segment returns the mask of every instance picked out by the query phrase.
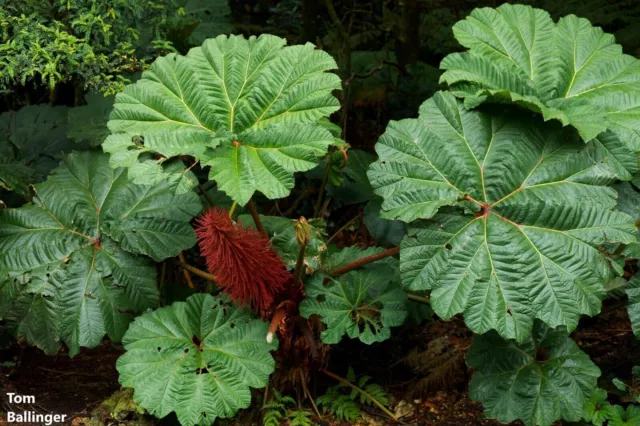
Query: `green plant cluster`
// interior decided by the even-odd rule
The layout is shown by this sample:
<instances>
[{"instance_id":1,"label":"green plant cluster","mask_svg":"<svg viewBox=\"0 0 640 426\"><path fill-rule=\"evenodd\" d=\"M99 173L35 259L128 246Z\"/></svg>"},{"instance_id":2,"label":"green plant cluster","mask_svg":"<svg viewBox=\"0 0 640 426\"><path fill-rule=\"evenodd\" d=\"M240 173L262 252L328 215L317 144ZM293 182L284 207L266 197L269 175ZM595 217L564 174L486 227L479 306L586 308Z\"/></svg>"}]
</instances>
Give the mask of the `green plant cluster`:
<instances>
[{"instance_id":1,"label":"green plant cluster","mask_svg":"<svg viewBox=\"0 0 640 426\"><path fill-rule=\"evenodd\" d=\"M447 55L441 63L443 89L421 103L417 118L391 121L376 143L376 156L348 148L338 127L327 120L341 106L336 93L343 87L334 58L311 44L289 46L281 37L225 35L207 39L184 55L175 52L155 60L140 79L117 93L106 124L78 139L97 139L104 153L95 149L67 154L45 181L32 186L33 200L21 207L0 209L0 317L9 324L16 338L55 354L64 343L73 357L82 347L95 348L106 334L127 351L116 363L122 386L134 388L134 403L161 419L174 411L182 425L211 424L218 418L229 418L251 404L251 389L267 387L279 345L267 323L245 308L207 290L160 308L155 263L180 255L197 244L190 222L208 204L249 210L253 215L237 217L244 224L253 221L305 291L301 301L292 297L296 320L317 323L319 343L329 345L355 338L368 345L386 340L410 318L421 318L414 305L426 302L445 321L459 314L475 336L465 359L474 372L469 395L482 403L488 417L506 423L519 419L526 425L550 426L558 420L634 424L638 408L609 408L595 415L607 397L597 388L600 369L570 337L581 317L598 315L605 297L625 291L634 332L640 330L640 279L625 280L625 266L638 260L640 116L640 61L622 52L612 35L573 14L554 21L546 11L522 5L504 5L498 8L480 8L452 28L459 44L468 50ZM333 197L343 205L367 202L363 223L385 248L337 248L322 219L323 197ZM317 400L322 410L352 423L360 417L362 405L374 404L385 412L389 396L367 376L357 379L351 368L346 379ZM323 180L311 222L257 213L256 200L274 201L289 196L302 176ZM308 424L308 411L291 411L292 400L277 393L264 405L266 423ZM30 174L33 158L21 153L25 144L10 131L5 144L22 174ZM25 192L30 181L17 185L15 176L0 174L0 185ZM86 15L77 15L75 28L92 28ZM109 39L103 32L84 31L84 38ZM48 70L44 78L62 81Z\"/></svg>"},{"instance_id":2,"label":"green plant cluster","mask_svg":"<svg viewBox=\"0 0 640 426\"><path fill-rule=\"evenodd\" d=\"M617 404L611 404L608 400L608 394L606 390L599 388L595 390L590 400L585 404L583 412L583 419L587 422L595 426L609 425L610 426L635 426L640 425L640 394L637 389L638 378L640 377L640 367L634 367L632 374L632 384L630 385L617 378L612 379L612 383L615 387L614 391L620 399L634 402L625 407Z\"/></svg>"},{"instance_id":3,"label":"green plant cluster","mask_svg":"<svg viewBox=\"0 0 640 426\"><path fill-rule=\"evenodd\" d=\"M20 1L2 0L0 6L0 89L7 93L27 84L46 87L52 92L59 83L70 83L83 89L91 88L109 95L121 91L132 73L146 68L148 62L161 54L175 50L174 43L194 42L199 43L204 39L231 30L225 16L230 12L225 1L165 0L160 1L106 0L91 1L85 0L58 0L50 1L28 0Z\"/></svg>"}]
</instances>

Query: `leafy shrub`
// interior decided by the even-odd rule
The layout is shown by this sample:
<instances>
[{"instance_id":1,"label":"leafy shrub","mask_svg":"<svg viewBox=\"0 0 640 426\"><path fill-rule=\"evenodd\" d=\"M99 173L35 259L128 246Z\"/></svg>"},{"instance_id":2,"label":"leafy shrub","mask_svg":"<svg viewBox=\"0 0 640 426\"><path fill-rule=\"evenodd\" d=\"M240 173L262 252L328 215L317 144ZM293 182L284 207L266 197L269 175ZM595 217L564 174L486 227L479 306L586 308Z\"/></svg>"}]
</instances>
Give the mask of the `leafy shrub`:
<instances>
[{"instance_id":1,"label":"leafy shrub","mask_svg":"<svg viewBox=\"0 0 640 426\"><path fill-rule=\"evenodd\" d=\"M596 426L601 426L605 424L612 426L636 426L640 424L640 407L636 404L630 404L625 408L619 405L613 405L607 401L607 392L603 389L597 388L591 398L585 405L583 411L583 419L588 422ZM616 378L613 381L614 386L620 391L627 393L628 390L635 403L640 402L640 396L637 391L620 380ZM634 367L633 372L634 383L638 381L638 367Z\"/></svg>"},{"instance_id":2,"label":"leafy shrub","mask_svg":"<svg viewBox=\"0 0 640 426\"><path fill-rule=\"evenodd\" d=\"M306 411L299 410L295 410L289 413L290 422L290 426L311 426L314 424L310 418L310 413Z\"/></svg>"},{"instance_id":3,"label":"leafy shrub","mask_svg":"<svg viewBox=\"0 0 640 426\"><path fill-rule=\"evenodd\" d=\"M267 410L263 416L263 426L280 426L282 420L287 417L287 406L295 406L295 400L291 397L287 395L283 395L276 390L273 391L274 395L272 400L264 404L263 410Z\"/></svg>"},{"instance_id":4,"label":"leafy shrub","mask_svg":"<svg viewBox=\"0 0 640 426\"><path fill-rule=\"evenodd\" d=\"M164 50L173 50L172 43L167 38L178 32L186 33L183 37L197 44L201 43L204 39L231 30L225 16L230 13L226 0L143 0L91 1L79 0L43 2L38 0L13 1L3 0L0 4L0 42L3 46L3 56L0 62L0 89L7 90L32 82L53 89L60 82L72 82L81 87L92 87L102 92L115 93L128 81L125 75L145 67L145 63Z\"/></svg>"},{"instance_id":5,"label":"leafy shrub","mask_svg":"<svg viewBox=\"0 0 640 426\"><path fill-rule=\"evenodd\" d=\"M471 384L470 396L483 402L488 416L506 422L520 419L526 424L550 425L559 418L577 422L595 388L599 370L565 334L576 327L581 314L596 315L606 294L604 283L623 271L615 256L628 256L638 234L633 217L615 210L617 191L608 186L619 179L630 180L638 170L636 99L640 70L637 59L624 55L611 36L572 15L554 24L545 12L523 6L504 5L497 9L476 9L467 20L454 25L457 40L470 51L448 55L441 65L445 70L441 81L449 84L452 92L440 92L421 106L419 118L392 122L376 146L380 159L369 167L368 176L377 195L382 196L381 217L402 220L411 224L400 246L400 271L405 289L429 292L434 312L445 319L462 312L470 330L486 334L475 338L466 360L477 372ZM557 119L569 129L502 105L513 103L543 114L544 120ZM635 302L634 283L629 284L631 302ZM621 248L617 252L602 250L603 246ZM475 110L482 103L493 104Z\"/></svg>"}]
</instances>

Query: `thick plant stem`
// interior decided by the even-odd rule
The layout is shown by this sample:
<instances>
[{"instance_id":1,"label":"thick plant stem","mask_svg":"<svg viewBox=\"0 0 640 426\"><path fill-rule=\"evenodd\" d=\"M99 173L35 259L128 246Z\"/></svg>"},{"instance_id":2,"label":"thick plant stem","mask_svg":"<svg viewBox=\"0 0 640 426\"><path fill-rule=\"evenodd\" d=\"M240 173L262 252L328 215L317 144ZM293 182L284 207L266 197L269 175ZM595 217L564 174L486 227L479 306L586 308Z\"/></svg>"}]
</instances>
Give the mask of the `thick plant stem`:
<instances>
[{"instance_id":1,"label":"thick plant stem","mask_svg":"<svg viewBox=\"0 0 640 426\"><path fill-rule=\"evenodd\" d=\"M303 44L307 42L316 43L317 31L318 31L317 18L317 10L318 4L317 0L302 0L301 9L300 41L299 42Z\"/></svg>"},{"instance_id":2,"label":"thick plant stem","mask_svg":"<svg viewBox=\"0 0 640 426\"><path fill-rule=\"evenodd\" d=\"M206 190L202 184L199 184L198 186L200 190L203 195L207 200L211 207L214 207L215 205L214 201L213 200Z\"/></svg>"},{"instance_id":3,"label":"thick plant stem","mask_svg":"<svg viewBox=\"0 0 640 426\"><path fill-rule=\"evenodd\" d=\"M163 306L162 299L163 301L163 296L164 286L166 271L166 262L162 262L161 266L161 270L159 283L158 288L158 306Z\"/></svg>"},{"instance_id":4,"label":"thick plant stem","mask_svg":"<svg viewBox=\"0 0 640 426\"><path fill-rule=\"evenodd\" d=\"M338 30L343 40L349 40L349 35L346 29L340 20L331 0L324 0L325 5L328 13L333 23Z\"/></svg>"},{"instance_id":5,"label":"thick plant stem","mask_svg":"<svg viewBox=\"0 0 640 426\"><path fill-rule=\"evenodd\" d=\"M319 371L332 378L352 388L371 401L383 411L384 413L395 421L397 421L397 417L392 413L381 403L371 395L362 389L350 382L346 379L339 376L329 371L324 369L320 369Z\"/></svg>"},{"instance_id":6,"label":"thick plant stem","mask_svg":"<svg viewBox=\"0 0 640 426\"><path fill-rule=\"evenodd\" d=\"M313 360L316 361L320 359L320 354L318 350L318 346L313 334L309 326L308 320L298 315L294 318L296 322L303 334L309 346L310 352Z\"/></svg>"},{"instance_id":7,"label":"thick plant stem","mask_svg":"<svg viewBox=\"0 0 640 426\"><path fill-rule=\"evenodd\" d=\"M422 303L426 304L430 304L430 300L428 297L420 296L415 294L409 293L407 293L407 296L409 300L411 300Z\"/></svg>"},{"instance_id":8,"label":"thick plant stem","mask_svg":"<svg viewBox=\"0 0 640 426\"><path fill-rule=\"evenodd\" d=\"M184 263L180 262L180 266L184 269L207 280L215 282L217 280L216 279L215 275L209 273L195 267L186 263Z\"/></svg>"},{"instance_id":9,"label":"thick plant stem","mask_svg":"<svg viewBox=\"0 0 640 426\"><path fill-rule=\"evenodd\" d=\"M229 210L229 217L232 218L233 218L234 213L238 203L235 200L232 204L231 208Z\"/></svg>"},{"instance_id":10,"label":"thick plant stem","mask_svg":"<svg viewBox=\"0 0 640 426\"><path fill-rule=\"evenodd\" d=\"M294 271L294 282L293 280L294 285L298 285L300 282L302 276L302 272L304 268L304 262L305 256L306 246L300 246L296 263Z\"/></svg>"},{"instance_id":11,"label":"thick plant stem","mask_svg":"<svg viewBox=\"0 0 640 426\"><path fill-rule=\"evenodd\" d=\"M191 278L191 276L190 272L186 269L183 270L183 271L185 279L189 288L194 289L195 289L195 286ZM181 253L179 253L178 258L181 264L186 264L186 260L184 255L181 251Z\"/></svg>"},{"instance_id":12,"label":"thick plant stem","mask_svg":"<svg viewBox=\"0 0 640 426\"><path fill-rule=\"evenodd\" d=\"M321 213L321 210L324 194L325 189L331 169L332 165L331 161L329 161L326 166L322 181L314 209L314 218L318 218Z\"/></svg>"},{"instance_id":13,"label":"thick plant stem","mask_svg":"<svg viewBox=\"0 0 640 426\"><path fill-rule=\"evenodd\" d=\"M322 420L322 417L310 393L306 384L305 376L301 368L300 373L301 382L303 389L303 391L305 395L310 401L316 413L320 420Z\"/></svg>"},{"instance_id":14,"label":"thick plant stem","mask_svg":"<svg viewBox=\"0 0 640 426\"><path fill-rule=\"evenodd\" d=\"M329 275L334 276L340 275L345 273L359 268L369 263L371 263L389 256L393 256L399 253L400 248L401 247L397 246L372 255L362 258L344 266L337 269L329 273Z\"/></svg>"},{"instance_id":15,"label":"thick plant stem","mask_svg":"<svg viewBox=\"0 0 640 426\"><path fill-rule=\"evenodd\" d=\"M262 223L258 212L252 199L250 199L248 203L248 208L252 217L257 230L261 233L266 236L267 234L264 227Z\"/></svg>"}]
</instances>

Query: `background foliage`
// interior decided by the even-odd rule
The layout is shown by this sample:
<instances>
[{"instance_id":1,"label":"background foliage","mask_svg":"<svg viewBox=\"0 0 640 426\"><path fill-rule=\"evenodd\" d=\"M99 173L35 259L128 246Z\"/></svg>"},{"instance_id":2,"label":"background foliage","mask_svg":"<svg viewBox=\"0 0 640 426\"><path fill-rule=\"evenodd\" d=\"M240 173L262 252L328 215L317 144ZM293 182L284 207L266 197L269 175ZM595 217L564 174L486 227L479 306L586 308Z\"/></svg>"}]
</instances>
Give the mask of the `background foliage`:
<instances>
[{"instance_id":1,"label":"background foliage","mask_svg":"<svg viewBox=\"0 0 640 426\"><path fill-rule=\"evenodd\" d=\"M625 0L550 1L524 0L514 7L502 1L440 0L94 0L0 1L0 201L0 330L51 355L66 351L77 358L105 347L105 335L118 346L120 383L136 390L124 398L128 408L185 424L208 424L238 415L245 423L307 425L324 415L353 424L378 413L408 421L436 422L424 407L410 403L421 391L444 390L457 401L469 396L483 405L484 413L473 420L549 425L558 419L602 425L638 424L639 383L633 335L640 332L637 225L640 219L639 4ZM295 282L260 319L218 293L215 276L205 273L192 227L192 218L213 205L234 211L232 217L267 237ZM604 355L611 335L627 338ZM402 380L411 391L388 391ZM590 344L588 329L601 334ZM345 379L331 371L348 371Z\"/></svg>"}]
</instances>

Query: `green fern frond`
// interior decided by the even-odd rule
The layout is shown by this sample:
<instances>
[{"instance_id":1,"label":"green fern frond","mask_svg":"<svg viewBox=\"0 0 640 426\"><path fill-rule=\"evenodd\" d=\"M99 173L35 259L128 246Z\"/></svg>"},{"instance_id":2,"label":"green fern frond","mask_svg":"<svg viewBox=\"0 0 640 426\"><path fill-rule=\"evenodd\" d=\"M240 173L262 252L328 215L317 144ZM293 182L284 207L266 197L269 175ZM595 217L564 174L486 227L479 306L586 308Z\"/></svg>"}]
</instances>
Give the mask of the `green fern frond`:
<instances>
[{"instance_id":1,"label":"green fern frond","mask_svg":"<svg viewBox=\"0 0 640 426\"><path fill-rule=\"evenodd\" d=\"M313 424L311 419L309 418L311 414L309 412L301 410L296 410L289 413L289 417L291 421L289 426L310 426Z\"/></svg>"},{"instance_id":2,"label":"green fern frond","mask_svg":"<svg viewBox=\"0 0 640 426\"><path fill-rule=\"evenodd\" d=\"M380 385L372 383L368 383L373 379L369 376L363 376L358 379L354 371L350 366L345 380L357 386L367 394L366 395L341 383L329 388L326 393L317 399L317 403L322 409L323 413L329 413L340 419L348 421L354 421L360 418L361 412L361 405L374 405L374 400L387 407L389 403L388 395Z\"/></svg>"},{"instance_id":3,"label":"green fern frond","mask_svg":"<svg viewBox=\"0 0 640 426\"><path fill-rule=\"evenodd\" d=\"M341 395L339 389L343 386L339 385L335 385L327 389L325 394L317 398L316 403L319 407L320 406L323 413L328 413L333 411L332 408L335 400Z\"/></svg>"},{"instance_id":4,"label":"green fern frond","mask_svg":"<svg viewBox=\"0 0 640 426\"><path fill-rule=\"evenodd\" d=\"M355 401L351 399L349 395L340 395L333 403L331 409L331 413L340 419L347 421L355 421L360 418L361 413L359 405Z\"/></svg>"},{"instance_id":5,"label":"green fern frond","mask_svg":"<svg viewBox=\"0 0 640 426\"><path fill-rule=\"evenodd\" d=\"M388 395L384 389L380 385L376 384L370 384L363 388L365 392L382 404L382 405L387 406L389 405L389 400ZM360 402L363 404L372 405L372 401L370 398L366 398L362 393L360 396Z\"/></svg>"},{"instance_id":6,"label":"green fern frond","mask_svg":"<svg viewBox=\"0 0 640 426\"><path fill-rule=\"evenodd\" d=\"M277 410L271 410L267 412L266 412L263 417L263 425L266 426L280 426L283 416L281 412Z\"/></svg>"},{"instance_id":7,"label":"green fern frond","mask_svg":"<svg viewBox=\"0 0 640 426\"><path fill-rule=\"evenodd\" d=\"M274 390L272 399L264 404L263 409L267 411L263 414L263 426L279 426L283 418L287 417L288 406L295 405L295 400L291 397L287 395L282 395L278 390Z\"/></svg>"}]
</instances>

